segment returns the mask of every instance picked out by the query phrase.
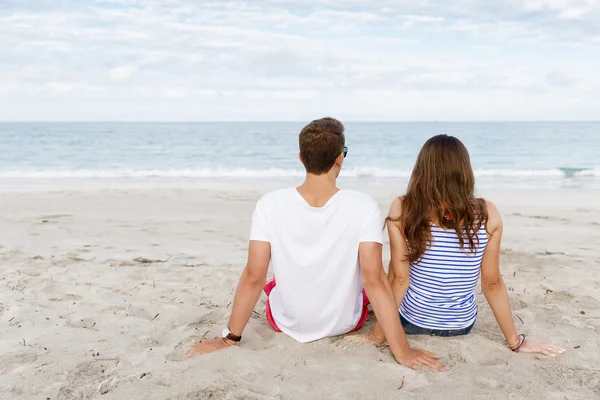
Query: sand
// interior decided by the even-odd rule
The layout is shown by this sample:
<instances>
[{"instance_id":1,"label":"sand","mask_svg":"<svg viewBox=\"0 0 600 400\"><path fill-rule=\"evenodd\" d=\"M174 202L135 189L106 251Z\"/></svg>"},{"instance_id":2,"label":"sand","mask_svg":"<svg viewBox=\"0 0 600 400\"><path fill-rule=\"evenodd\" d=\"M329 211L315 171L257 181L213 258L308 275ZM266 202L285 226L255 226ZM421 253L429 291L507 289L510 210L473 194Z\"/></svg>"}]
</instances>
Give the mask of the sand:
<instances>
[{"instance_id":1,"label":"sand","mask_svg":"<svg viewBox=\"0 0 600 400\"><path fill-rule=\"evenodd\" d=\"M410 337L410 344L439 353L448 370L442 373L415 372L395 363L386 347L350 347L340 338L329 338L312 344L299 344L282 334L273 333L264 317L264 296L260 299L240 347L188 360L183 353L187 347L204 337L218 336L229 314L233 292L245 261L251 213L261 191L244 189L141 190L14 190L0 192L0 262L0 399L9 399L343 399L600 399L600 192L576 190L495 190L482 193L497 204L506 222L501 266L510 293L518 330L567 348L567 353L553 359L509 352L483 296L479 293L480 315L472 334L462 338ZM364 189L376 197L384 212L396 193L384 188L371 187ZM389 260L388 247L384 248L384 260ZM365 331L374 323L372 314Z\"/></svg>"}]
</instances>

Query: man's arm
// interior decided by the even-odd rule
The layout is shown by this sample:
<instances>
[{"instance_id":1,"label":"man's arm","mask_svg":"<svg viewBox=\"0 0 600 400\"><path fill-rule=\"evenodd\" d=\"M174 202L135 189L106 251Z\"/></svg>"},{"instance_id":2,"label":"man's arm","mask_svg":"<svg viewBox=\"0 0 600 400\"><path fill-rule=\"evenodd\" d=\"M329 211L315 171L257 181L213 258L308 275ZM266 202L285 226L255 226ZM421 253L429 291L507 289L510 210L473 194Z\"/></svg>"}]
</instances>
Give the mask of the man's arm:
<instances>
[{"instance_id":1,"label":"man's arm","mask_svg":"<svg viewBox=\"0 0 600 400\"><path fill-rule=\"evenodd\" d=\"M268 269L271 257L271 247L269 242L250 241L249 249L248 262L246 267L243 272L235 294L232 310L228 325L231 332L237 336L241 336L244 329L251 316L265 284Z\"/></svg>"},{"instance_id":2,"label":"man's arm","mask_svg":"<svg viewBox=\"0 0 600 400\"><path fill-rule=\"evenodd\" d=\"M241 336L244 329L249 320L259 298L265 282L271 256L271 247L269 242L257 241L251 240L249 246L248 262L243 272L235 293L231 316L228 323L228 327L232 334L236 336ZM235 342L225 339L219 338L217 339L206 339L194 346L185 353L189 356L205 354L232 346Z\"/></svg>"},{"instance_id":3,"label":"man's arm","mask_svg":"<svg viewBox=\"0 0 600 400\"><path fill-rule=\"evenodd\" d=\"M382 244L374 242L364 242L359 244L359 259L363 275L365 289L369 298L375 314L391 350L397 362L413 369L420 369L424 367L438 371L443 370L443 365L437 361L438 356L424 350L411 350L401 325L398 310L391 287L382 265Z\"/></svg>"},{"instance_id":4,"label":"man's arm","mask_svg":"<svg viewBox=\"0 0 600 400\"><path fill-rule=\"evenodd\" d=\"M400 223L398 221L401 216L401 208L402 204L401 199L397 198L391 204L388 216L391 220L387 221L387 229L390 243L391 257L388 273L388 277L396 303L396 308L399 308L406 294L410 280L410 266L408 258L408 246L401 229ZM385 342L385 337L380 324L377 323L368 339L371 343L378 344Z\"/></svg>"},{"instance_id":5,"label":"man's arm","mask_svg":"<svg viewBox=\"0 0 600 400\"><path fill-rule=\"evenodd\" d=\"M396 254L398 259L400 257L399 253L395 253L393 249L392 238L392 231L397 231L398 229L392 221L388 225L388 230L390 233L390 244L392 247L392 259L390 262L388 274L388 280L390 284L395 301L396 308L398 310L406 294L409 284L409 269L408 260L395 259ZM381 344L385 342L386 338L380 323L378 320L368 340L374 344Z\"/></svg>"}]
</instances>

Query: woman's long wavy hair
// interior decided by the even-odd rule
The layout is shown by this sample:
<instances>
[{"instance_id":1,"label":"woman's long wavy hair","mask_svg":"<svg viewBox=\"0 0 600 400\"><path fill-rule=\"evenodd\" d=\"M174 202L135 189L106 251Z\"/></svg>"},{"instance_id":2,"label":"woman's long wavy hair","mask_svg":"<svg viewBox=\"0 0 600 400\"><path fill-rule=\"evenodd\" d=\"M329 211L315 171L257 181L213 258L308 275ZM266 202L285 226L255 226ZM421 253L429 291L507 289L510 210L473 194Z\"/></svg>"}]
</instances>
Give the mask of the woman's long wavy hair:
<instances>
[{"instance_id":1,"label":"woman's long wavy hair","mask_svg":"<svg viewBox=\"0 0 600 400\"><path fill-rule=\"evenodd\" d=\"M481 198L475 198L474 191L475 181L468 151L461 141L454 137L446 135L439 135L431 138L424 145L419 154L409 182L407 193L402 198L402 212L399 218L390 220L399 222L408 246L408 260L412 263L420 260L432 240L431 223L436 222L446 229L456 231L461 249L465 248L466 242L471 252L476 252L476 243L479 244L478 230L487 223L488 216L486 202Z\"/></svg>"}]
</instances>

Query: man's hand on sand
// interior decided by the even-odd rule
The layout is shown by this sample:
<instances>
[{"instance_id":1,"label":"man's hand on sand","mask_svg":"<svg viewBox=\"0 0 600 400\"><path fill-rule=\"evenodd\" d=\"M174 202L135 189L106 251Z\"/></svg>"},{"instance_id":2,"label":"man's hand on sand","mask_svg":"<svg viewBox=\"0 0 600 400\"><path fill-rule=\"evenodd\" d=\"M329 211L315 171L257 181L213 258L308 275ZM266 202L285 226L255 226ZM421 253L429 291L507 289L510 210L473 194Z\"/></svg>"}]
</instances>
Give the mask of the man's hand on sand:
<instances>
[{"instance_id":1,"label":"man's hand on sand","mask_svg":"<svg viewBox=\"0 0 600 400\"><path fill-rule=\"evenodd\" d=\"M424 368L434 371L442 371L446 368L438 360L439 356L425 350L412 350L412 349L401 357L395 357L398 363L413 369L416 370L420 370ZM367 343L378 345L382 344L385 340L380 339L371 334L367 335L351 335L344 338L344 340L348 343L361 345Z\"/></svg>"},{"instance_id":2,"label":"man's hand on sand","mask_svg":"<svg viewBox=\"0 0 600 400\"><path fill-rule=\"evenodd\" d=\"M438 360L439 356L425 350L411 350L399 357L395 357L397 362L414 370L420 370L424 368L434 371L443 371L445 367Z\"/></svg>"},{"instance_id":3,"label":"man's hand on sand","mask_svg":"<svg viewBox=\"0 0 600 400\"><path fill-rule=\"evenodd\" d=\"M201 355L225 349L234 346L236 342L227 341L227 339L203 339L201 342L193 346L185 352L185 355L189 357Z\"/></svg>"}]
</instances>

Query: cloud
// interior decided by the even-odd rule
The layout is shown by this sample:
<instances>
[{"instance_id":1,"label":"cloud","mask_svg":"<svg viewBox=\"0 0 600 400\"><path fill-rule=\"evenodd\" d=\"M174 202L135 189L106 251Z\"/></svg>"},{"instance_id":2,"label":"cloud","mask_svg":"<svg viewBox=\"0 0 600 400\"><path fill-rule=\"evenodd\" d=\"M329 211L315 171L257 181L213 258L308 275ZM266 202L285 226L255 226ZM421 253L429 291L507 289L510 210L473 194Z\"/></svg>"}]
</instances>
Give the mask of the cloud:
<instances>
[{"instance_id":1,"label":"cloud","mask_svg":"<svg viewBox=\"0 0 600 400\"><path fill-rule=\"evenodd\" d=\"M298 119L332 111L355 118L384 119L520 119L529 108L534 118L588 119L600 116L600 54L600 0L492 0L484 2L469 0L383 0L379 1L285 0L243 1L175 0L0 0L0 46L4 51L0 67L0 119L187 119ZM559 108L563 101L576 98L580 101L567 110Z\"/></svg>"},{"instance_id":2,"label":"cloud","mask_svg":"<svg viewBox=\"0 0 600 400\"><path fill-rule=\"evenodd\" d=\"M559 19L576 20L582 19L593 12L597 12L600 7L600 3L596 0L525 0L520 2L525 9L533 11L549 11L557 14Z\"/></svg>"},{"instance_id":3,"label":"cloud","mask_svg":"<svg viewBox=\"0 0 600 400\"><path fill-rule=\"evenodd\" d=\"M69 83L63 82L47 82L45 86L48 90L64 93L69 92L73 89L73 85Z\"/></svg>"},{"instance_id":4,"label":"cloud","mask_svg":"<svg viewBox=\"0 0 600 400\"><path fill-rule=\"evenodd\" d=\"M552 87L566 87L572 85L576 82L573 78L561 72L551 72L546 75L546 82Z\"/></svg>"},{"instance_id":5,"label":"cloud","mask_svg":"<svg viewBox=\"0 0 600 400\"><path fill-rule=\"evenodd\" d=\"M121 82L126 81L132 78L137 71L137 66L119 66L114 68L109 71L110 80L117 82Z\"/></svg>"},{"instance_id":6,"label":"cloud","mask_svg":"<svg viewBox=\"0 0 600 400\"><path fill-rule=\"evenodd\" d=\"M167 88L165 92L167 98L172 99L184 99L188 96L188 92L186 89L180 88Z\"/></svg>"}]
</instances>

